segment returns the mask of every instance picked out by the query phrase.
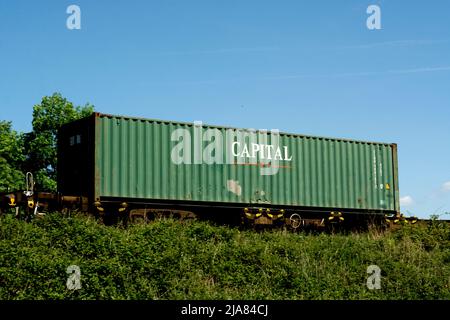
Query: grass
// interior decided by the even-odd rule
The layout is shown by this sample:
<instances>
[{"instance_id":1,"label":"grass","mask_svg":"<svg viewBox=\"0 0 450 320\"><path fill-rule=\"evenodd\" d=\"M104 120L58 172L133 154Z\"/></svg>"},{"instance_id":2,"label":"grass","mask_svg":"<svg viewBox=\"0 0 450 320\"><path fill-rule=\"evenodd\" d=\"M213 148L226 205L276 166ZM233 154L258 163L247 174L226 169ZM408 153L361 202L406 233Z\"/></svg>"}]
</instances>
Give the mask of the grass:
<instances>
[{"instance_id":1,"label":"grass","mask_svg":"<svg viewBox=\"0 0 450 320\"><path fill-rule=\"evenodd\" d=\"M345 235L324 233L316 235L287 232L282 230L259 232L215 225L200 221L183 222L168 220L130 226L126 229L104 226L90 217L78 216L67 218L59 214L51 214L42 219L37 219L29 223L17 220L9 215L0 217L0 299L450 299L450 225L436 221L424 226L405 226L398 230L382 233L375 231ZM381 269L381 290L369 290L366 285L368 265L378 265ZM81 290L68 290L66 286L68 275L66 271L69 265L79 265L81 272Z\"/></svg>"}]
</instances>

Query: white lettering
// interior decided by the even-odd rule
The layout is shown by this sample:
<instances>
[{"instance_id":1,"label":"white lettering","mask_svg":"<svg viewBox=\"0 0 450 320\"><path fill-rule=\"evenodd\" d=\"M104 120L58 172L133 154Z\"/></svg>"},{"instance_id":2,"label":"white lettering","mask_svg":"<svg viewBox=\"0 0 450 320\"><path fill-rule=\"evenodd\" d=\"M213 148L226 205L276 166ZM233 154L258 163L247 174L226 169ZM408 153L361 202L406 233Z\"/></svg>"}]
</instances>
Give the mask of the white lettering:
<instances>
[{"instance_id":1,"label":"white lettering","mask_svg":"<svg viewBox=\"0 0 450 320\"><path fill-rule=\"evenodd\" d=\"M70 5L69 7L68 5L66 12L68 14L72 14L67 18L66 23L66 25L69 30L72 30L77 29L77 30L81 29L81 11L79 6L75 5Z\"/></svg>"},{"instance_id":2,"label":"white lettering","mask_svg":"<svg viewBox=\"0 0 450 320\"><path fill-rule=\"evenodd\" d=\"M247 145L245 144L243 148L243 150L241 154L241 157L245 157L249 158L250 156Z\"/></svg>"},{"instance_id":3,"label":"white lettering","mask_svg":"<svg viewBox=\"0 0 450 320\"><path fill-rule=\"evenodd\" d=\"M260 167L261 175L271 175L276 174L279 170L280 166L278 165L280 161L293 161L293 156L289 152L289 146L279 146L280 137L278 130L272 130L270 134L270 140L267 131L261 131L257 133L253 130L241 130L229 129L225 131L225 138L222 130L215 128L209 128L203 132L202 122L194 122L194 126L189 128L175 129L171 135L171 141L175 143L171 150L171 159L173 163L177 165L184 164L224 164L224 150L225 152L225 164L243 164L247 162L257 163Z\"/></svg>"},{"instance_id":4,"label":"white lettering","mask_svg":"<svg viewBox=\"0 0 450 320\"><path fill-rule=\"evenodd\" d=\"M178 165L181 164L191 164L191 137L190 132L186 129L177 129L172 132L171 137L171 141L179 141L179 143L175 145L172 149L171 154L171 159L173 163Z\"/></svg>"},{"instance_id":5,"label":"white lettering","mask_svg":"<svg viewBox=\"0 0 450 320\"><path fill-rule=\"evenodd\" d=\"M81 274L80 267L76 265L72 265L67 268L66 272L70 275L68 278L66 283L67 289L72 290L77 290L81 289L81 280L80 282Z\"/></svg>"},{"instance_id":6,"label":"white lettering","mask_svg":"<svg viewBox=\"0 0 450 320\"><path fill-rule=\"evenodd\" d=\"M240 143L238 142L233 142L232 145L232 153L234 157L238 157L239 156L239 152L237 151L238 150L233 147L237 146L239 149ZM236 152L233 151L236 150Z\"/></svg>"},{"instance_id":7,"label":"white lettering","mask_svg":"<svg viewBox=\"0 0 450 320\"><path fill-rule=\"evenodd\" d=\"M366 11L367 14L371 14L367 19L366 24L368 29L371 30L380 30L381 28L381 10L379 6L377 5L369 5Z\"/></svg>"},{"instance_id":8,"label":"white lettering","mask_svg":"<svg viewBox=\"0 0 450 320\"><path fill-rule=\"evenodd\" d=\"M200 121L194 121L194 164L201 164L202 162L202 147L203 143L202 138L202 122Z\"/></svg>"},{"instance_id":9,"label":"white lettering","mask_svg":"<svg viewBox=\"0 0 450 320\"><path fill-rule=\"evenodd\" d=\"M206 146L203 152L203 159L206 164L223 164L223 147L222 136L220 130L216 129L208 129L204 134L203 141L211 141L213 137L214 139L212 142Z\"/></svg>"},{"instance_id":10,"label":"white lettering","mask_svg":"<svg viewBox=\"0 0 450 320\"><path fill-rule=\"evenodd\" d=\"M251 154L251 158L255 158L256 157L256 153L260 150L260 145L258 144L252 143L251 148L252 152Z\"/></svg>"},{"instance_id":11,"label":"white lettering","mask_svg":"<svg viewBox=\"0 0 450 320\"><path fill-rule=\"evenodd\" d=\"M367 283L366 283L369 290L377 289L381 289L381 269L376 265L370 265L367 269L367 273L371 275L367 278Z\"/></svg>"},{"instance_id":12,"label":"white lettering","mask_svg":"<svg viewBox=\"0 0 450 320\"><path fill-rule=\"evenodd\" d=\"M292 154L289 158L288 153L288 147L286 146L283 147L284 151L284 160L287 161L292 161Z\"/></svg>"}]
</instances>

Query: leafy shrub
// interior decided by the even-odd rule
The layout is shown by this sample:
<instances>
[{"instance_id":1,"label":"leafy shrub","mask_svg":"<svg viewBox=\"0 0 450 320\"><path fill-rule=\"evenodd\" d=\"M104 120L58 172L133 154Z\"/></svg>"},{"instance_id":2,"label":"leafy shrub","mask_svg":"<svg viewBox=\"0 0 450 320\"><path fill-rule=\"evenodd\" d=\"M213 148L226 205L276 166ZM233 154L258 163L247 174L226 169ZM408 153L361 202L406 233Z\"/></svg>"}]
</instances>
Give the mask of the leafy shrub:
<instances>
[{"instance_id":1,"label":"leafy shrub","mask_svg":"<svg viewBox=\"0 0 450 320\"><path fill-rule=\"evenodd\" d=\"M0 299L450 299L450 227L437 221L425 226L408 226L381 234L372 232L344 235L290 233L282 230L259 232L209 224L205 222L195 221L184 223L174 220L163 220L148 224L136 224L126 228L105 226L86 216L65 217L55 213L29 223L17 220L9 215L0 217ZM67 276L66 270L69 265L79 265L81 272L81 290L72 291L66 288ZM369 290L366 285L368 266L374 264L381 268L381 290Z\"/></svg>"}]
</instances>

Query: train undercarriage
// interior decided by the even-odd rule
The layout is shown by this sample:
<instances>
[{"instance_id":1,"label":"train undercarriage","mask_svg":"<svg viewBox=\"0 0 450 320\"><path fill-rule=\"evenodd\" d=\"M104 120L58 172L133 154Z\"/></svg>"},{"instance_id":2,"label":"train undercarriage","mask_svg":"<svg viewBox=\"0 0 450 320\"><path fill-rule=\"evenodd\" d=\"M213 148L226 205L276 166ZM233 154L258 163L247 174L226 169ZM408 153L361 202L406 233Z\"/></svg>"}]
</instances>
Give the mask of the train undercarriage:
<instances>
[{"instance_id":1,"label":"train undercarriage","mask_svg":"<svg viewBox=\"0 0 450 320\"><path fill-rule=\"evenodd\" d=\"M26 190L0 194L0 213L13 213L17 218L29 221L35 218L44 217L47 212L61 212L68 215L78 212L91 213L108 225L113 225L121 222L125 225L139 221L148 222L159 219L172 218L183 220L189 220L201 218L236 225L241 225L249 227L287 227L293 230L316 229L337 229L341 227L352 228L373 225L387 227L398 225L418 223L417 217L406 217L401 213L365 212L354 212L342 210L291 207L281 208L251 204L245 207L226 204L218 204L190 203L169 201L157 203L144 200L112 198L99 199L91 204L88 197L68 195L63 195L59 193L35 192L32 173L26 173Z\"/></svg>"},{"instance_id":2,"label":"train undercarriage","mask_svg":"<svg viewBox=\"0 0 450 320\"><path fill-rule=\"evenodd\" d=\"M34 192L29 190L0 194L0 213L13 213L17 218L29 221L35 218L44 217L47 212L61 212L68 215L80 212L84 212L92 214L108 225L142 222L147 223L157 219L173 218L182 220L205 219L233 225L240 225L251 228L256 227L260 228L269 227L287 227L295 231L313 229L332 229L360 227L364 225L376 225L387 227L417 223L418 219L414 217L406 217L402 214L373 212L369 213L362 213L339 210L316 210L293 208L278 208L255 205L250 205L245 207L190 205L163 203L129 202L122 199L109 199L105 201L97 201L90 205L87 197L75 196L44 192Z\"/></svg>"}]
</instances>

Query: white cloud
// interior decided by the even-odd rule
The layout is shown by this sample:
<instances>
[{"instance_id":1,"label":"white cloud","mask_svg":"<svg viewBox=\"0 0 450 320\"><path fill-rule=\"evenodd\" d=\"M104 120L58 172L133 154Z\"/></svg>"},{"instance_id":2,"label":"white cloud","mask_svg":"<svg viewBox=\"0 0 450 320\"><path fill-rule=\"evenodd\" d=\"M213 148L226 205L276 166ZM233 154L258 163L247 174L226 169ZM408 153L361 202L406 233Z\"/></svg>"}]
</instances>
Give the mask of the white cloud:
<instances>
[{"instance_id":1,"label":"white cloud","mask_svg":"<svg viewBox=\"0 0 450 320\"><path fill-rule=\"evenodd\" d=\"M410 206L414 204L414 201L412 197L410 196L405 196L400 198L400 205L406 207Z\"/></svg>"},{"instance_id":2,"label":"white cloud","mask_svg":"<svg viewBox=\"0 0 450 320\"><path fill-rule=\"evenodd\" d=\"M442 185L442 190L445 192L450 192L450 181L446 182Z\"/></svg>"}]
</instances>

